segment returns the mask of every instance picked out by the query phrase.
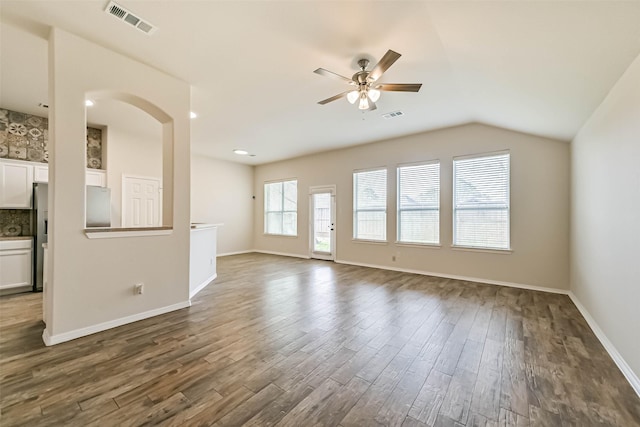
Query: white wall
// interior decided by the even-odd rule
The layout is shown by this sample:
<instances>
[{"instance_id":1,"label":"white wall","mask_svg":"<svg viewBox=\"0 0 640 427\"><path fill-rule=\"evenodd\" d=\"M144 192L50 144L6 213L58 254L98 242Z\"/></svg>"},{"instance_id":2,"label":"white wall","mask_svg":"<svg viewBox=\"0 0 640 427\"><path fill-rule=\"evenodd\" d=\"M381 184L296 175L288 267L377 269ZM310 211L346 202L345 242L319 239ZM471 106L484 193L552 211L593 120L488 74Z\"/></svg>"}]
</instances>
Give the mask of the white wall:
<instances>
[{"instance_id":1,"label":"white wall","mask_svg":"<svg viewBox=\"0 0 640 427\"><path fill-rule=\"evenodd\" d=\"M637 380L640 374L640 279L640 57L638 57L612 89L606 98L580 131L572 143L571 268L571 290L634 372ZM640 393L640 382L635 386Z\"/></svg>"},{"instance_id":2,"label":"white wall","mask_svg":"<svg viewBox=\"0 0 640 427\"><path fill-rule=\"evenodd\" d=\"M49 245L49 290L45 337L50 336L50 342L56 342L119 323L188 305L189 294L190 126L188 115L190 104L190 86L182 81L54 27L49 38L49 148L50 152ZM129 100L142 106L162 122L165 141L173 139L173 144L163 144L163 183L165 190L165 219L174 226L170 235L105 239L88 239L84 233L85 113L84 101L87 94L94 95L130 94ZM133 284L145 282L145 293L136 297L133 293Z\"/></svg>"},{"instance_id":3,"label":"white wall","mask_svg":"<svg viewBox=\"0 0 640 427\"><path fill-rule=\"evenodd\" d=\"M569 285L569 147L568 143L477 124L472 124L375 143L255 167L255 188L256 194L254 223L255 249L307 256L309 251L308 212L308 187L335 184L337 188L337 260L487 280L561 289L567 289ZM511 229L513 254L502 254L454 250L450 247L452 242L452 156L495 151L509 149L511 154ZM441 248L411 247L394 245L396 224L395 215L396 180L395 168L397 164L438 158L441 163ZM387 244L355 243L352 239L352 170L381 166L388 167ZM284 178L298 178L298 237L267 236L263 234L263 182ZM398 255L396 263L391 260L393 255Z\"/></svg>"},{"instance_id":4,"label":"white wall","mask_svg":"<svg viewBox=\"0 0 640 427\"><path fill-rule=\"evenodd\" d=\"M220 223L225 224L218 228L217 236L218 240L217 248L218 254L225 254L253 250L253 244L253 185L253 167L251 166L213 159L205 156L193 154L191 160L191 222Z\"/></svg>"}]
</instances>

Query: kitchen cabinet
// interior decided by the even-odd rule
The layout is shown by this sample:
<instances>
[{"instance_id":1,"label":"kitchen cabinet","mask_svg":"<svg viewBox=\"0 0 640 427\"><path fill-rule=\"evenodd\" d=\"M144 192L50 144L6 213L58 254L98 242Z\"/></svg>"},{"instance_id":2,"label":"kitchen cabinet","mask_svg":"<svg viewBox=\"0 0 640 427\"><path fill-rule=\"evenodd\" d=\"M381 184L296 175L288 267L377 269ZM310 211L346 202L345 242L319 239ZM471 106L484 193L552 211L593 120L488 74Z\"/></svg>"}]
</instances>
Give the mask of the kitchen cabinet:
<instances>
[{"instance_id":1,"label":"kitchen cabinet","mask_svg":"<svg viewBox=\"0 0 640 427\"><path fill-rule=\"evenodd\" d=\"M31 206L33 175L33 167L30 163L17 161L3 160L0 164L0 208L24 208L29 209Z\"/></svg>"},{"instance_id":2,"label":"kitchen cabinet","mask_svg":"<svg viewBox=\"0 0 640 427\"><path fill-rule=\"evenodd\" d=\"M32 238L20 239L0 240L0 270L2 273L0 276L0 290L19 288L26 290L32 286Z\"/></svg>"},{"instance_id":3,"label":"kitchen cabinet","mask_svg":"<svg viewBox=\"0 0 640 427\"><path fill-rule=\"evenodd\" d=\"M33 166L34 170L34 177L33 181L36 182L48 183L48 164L38 164Z\"/></svg>"},{"instance_id":4,"label":"kitchen cabinet","mask_svg":"<svg viewBox=\"0 0 640 427\"><path fill-rule=\"evenodd\" d=\"M92 169L87 169L86 173L85 184L89 186L95 186L106 187L106 171L102 170Z\"/></svg>"},{"instance_id":5,"label":"kitchen cabinet","mask_svg":"<svg viewBox=\"0 0 640 427\"><path fill-rule=\"evenodd\" d=\"M0 208L25 209L31 209L32 205L32 184L36 182L48 183L49 164L39 163L16 160L2 159L0 162ZM106 170L86 169L86 175L85 177L86 185L106 187Z\"/></svg>"}]
</instances>

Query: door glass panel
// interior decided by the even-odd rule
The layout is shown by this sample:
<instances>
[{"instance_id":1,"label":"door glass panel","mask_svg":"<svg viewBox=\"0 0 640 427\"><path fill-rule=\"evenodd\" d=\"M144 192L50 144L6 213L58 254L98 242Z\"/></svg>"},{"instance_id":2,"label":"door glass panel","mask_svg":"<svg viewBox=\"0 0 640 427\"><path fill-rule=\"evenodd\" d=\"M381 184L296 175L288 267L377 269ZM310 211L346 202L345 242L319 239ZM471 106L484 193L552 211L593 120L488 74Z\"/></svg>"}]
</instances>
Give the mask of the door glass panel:
<instances>
[{"instance_id":1,"label":"door glass panel","mask_svg":"<svg viewBox=\"0 0 640 427\"><path fill-rule=\"evenodd\" d=\"M332 227L331 220L331 193L319 193L313 194L313 198L314 238L313 248L314 252L322 252L331 253L331 231Z\"/></svg>"}]
</instances>

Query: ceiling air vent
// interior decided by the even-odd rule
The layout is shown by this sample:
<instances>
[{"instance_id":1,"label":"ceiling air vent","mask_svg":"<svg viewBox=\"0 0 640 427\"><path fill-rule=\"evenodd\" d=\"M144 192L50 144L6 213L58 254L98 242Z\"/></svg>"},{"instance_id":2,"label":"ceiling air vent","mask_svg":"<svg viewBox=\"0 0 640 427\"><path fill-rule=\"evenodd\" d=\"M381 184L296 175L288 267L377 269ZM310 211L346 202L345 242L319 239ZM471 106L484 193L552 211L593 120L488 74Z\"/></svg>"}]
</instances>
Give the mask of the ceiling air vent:
<instances>
[{"instance_id":1,"label":"ceiling air vent","mask_svg":"<svg viewBox=\"0 0 640 427\"><path fill-rule=\"evenodd\" d=\"M138 16L134 14L125 8L112 1L110 1L105 8L105 12L115 17L120 20L125 22L133 26L144 33L150 35L154 33L157 29L154 25L149 22L144 20Z\"/></svg>"},{"instance_id":2,"label":"ceiling air vent","mask_svg":"<svg viewBox=\"0 0 640 427\"><path fill-rule=\"evenodd\" d=\"M388 119L394 118L399 116L403 116L405 114L401 111L396 111L394 112L393 112L385 114L382 115L383 118Z\"/></svg>"}]
</instances>

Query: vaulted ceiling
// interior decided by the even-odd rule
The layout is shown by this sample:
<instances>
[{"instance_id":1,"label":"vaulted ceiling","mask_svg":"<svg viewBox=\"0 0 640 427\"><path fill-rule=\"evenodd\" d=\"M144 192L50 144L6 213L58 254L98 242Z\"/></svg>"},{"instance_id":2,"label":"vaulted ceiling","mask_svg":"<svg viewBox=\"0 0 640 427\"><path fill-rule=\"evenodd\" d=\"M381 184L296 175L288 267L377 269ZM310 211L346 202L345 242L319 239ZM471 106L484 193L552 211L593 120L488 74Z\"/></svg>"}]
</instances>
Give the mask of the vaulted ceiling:
<instances>
[{"instance_id":1,"label":"vaulted ceiling","mask_svg":"<svg viewBox=\"0 0 640 427\"><path fill-rule=\"evenodd\" d=\"M192 110L199 115L192 122L192 151L215 157L254 165L300 155L471 122L480 122L528 133L570 141L632 61L640 54L640 1L439 1L140 1L122 0L117 2L159 28L149 36L103 12L108 1L1 1L0 6L1 21L0 107L41 115L47 114L37 104L47 101L47 37L49 26L56 26L173 75L192 84ZM316 102L346 90L345 84L312 73L319 66L349 77L356 71L359 57L378 59L390 48L403 55L384 75L380 82L424 83L420 93L383 93L376 111L362 112L344 99L321 106ZM234 148L244 148L256 157L241 157L231 153ZM401 110L405 115L387 120L382 114Z\"/></svg>"}]
</instances>

